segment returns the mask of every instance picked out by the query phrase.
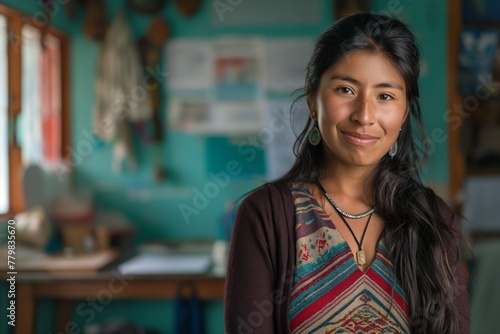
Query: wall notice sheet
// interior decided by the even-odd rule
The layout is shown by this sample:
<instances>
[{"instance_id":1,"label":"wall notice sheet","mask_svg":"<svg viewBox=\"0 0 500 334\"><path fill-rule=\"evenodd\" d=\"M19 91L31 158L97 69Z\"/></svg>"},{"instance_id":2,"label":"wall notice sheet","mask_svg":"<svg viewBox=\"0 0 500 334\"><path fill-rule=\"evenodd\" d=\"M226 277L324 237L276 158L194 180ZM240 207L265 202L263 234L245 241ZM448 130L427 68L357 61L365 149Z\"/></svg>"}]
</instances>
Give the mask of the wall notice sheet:
<instances>
[{"instance_id":1,"label":"wall notice sheet","mask_svg":"<svg viewBox=\"0 0 500 334\"><path fill-rule=\"evenodd\" d=\"M237 133L243 131L256 131L262 127L264 114L262 78L263 60L263 42L260 38L248 37L242 38L228 37L211 40L195 40L183 39L169 43L167 48L166 67L168 71L169 119L169 127L188 132L217 133Z\"/></svg>"},{"instance_id":2,"label":"wall notice sheet","mask_svg":"<svg viewBox=\"0 0 500 334\"><path fill-rule=\"evenodd\" d=\"M307 65L313 51L315 41L311 38L275 38L273 39L267 39L265 47L266 50L265 73L264 81L265 79L266 90L273 92L278 92L291 93L295 90L303 87L304 85L306 70Z\"/></svg>"},{"instance_id":3,"label":"wall notice sheet","mask_svg":"<svg viewBox=\"0 0 500 334\"><path fill-rule=\"evenodd\" d=\"M209 40L189 39L179 39L168 43L166 49L166 66L168 78L168 86L169 90L209 90L213 81L213 66L212 62L213 58L213 51L212 44Z\"/></svg>"}]
</instances>

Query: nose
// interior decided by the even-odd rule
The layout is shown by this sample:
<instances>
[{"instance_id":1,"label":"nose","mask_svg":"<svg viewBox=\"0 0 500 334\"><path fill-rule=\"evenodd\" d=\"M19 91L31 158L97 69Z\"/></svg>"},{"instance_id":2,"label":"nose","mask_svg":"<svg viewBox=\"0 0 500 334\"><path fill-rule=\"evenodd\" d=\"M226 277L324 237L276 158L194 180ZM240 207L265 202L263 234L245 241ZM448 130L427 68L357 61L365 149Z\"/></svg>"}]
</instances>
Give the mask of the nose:
<instances>
[{"instance_id":1,"label":"nose","mask_svg":"<svg viewBox=\"0 0 500 334\"><path fill-rule=\"evenodd\" d=\"M375 112L374 108L373 103L364 97L360 96L356 102L354 108L353 112L351 114L351 121L359 125L365 126L366 125L370 125L374 124L375 120Z\"/></svg>"}]
</instances>

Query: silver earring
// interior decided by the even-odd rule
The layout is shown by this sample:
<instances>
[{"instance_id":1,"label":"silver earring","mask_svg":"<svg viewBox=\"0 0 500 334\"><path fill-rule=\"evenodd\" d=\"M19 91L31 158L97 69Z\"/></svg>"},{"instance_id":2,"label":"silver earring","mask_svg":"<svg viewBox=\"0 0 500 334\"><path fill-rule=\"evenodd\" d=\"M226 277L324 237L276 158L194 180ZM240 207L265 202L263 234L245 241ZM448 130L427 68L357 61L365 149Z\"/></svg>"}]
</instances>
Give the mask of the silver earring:
<instances>
[{"instance_id":1,"label":"silver earring","mask_svg":"<svg viewBox=\"0 0 500 334\"><path fill-rule=\"evenodd\" d=\"M320 143L321 139L321 134L317 125L316 123L311 130L308 137L309 143L314 146L318 145Z\"/></svg>"},{"instance_id":2,"label":"silver earring","mask_svg":"<svg viewBox=\"0 0 500 334\"><path fill-rule=\"evenodd\" d=\"M391 147L388 153L391 158L392 160L393 158L396 154L398 150L398 147L397 140Z\"/></svg>"}]
</instances>

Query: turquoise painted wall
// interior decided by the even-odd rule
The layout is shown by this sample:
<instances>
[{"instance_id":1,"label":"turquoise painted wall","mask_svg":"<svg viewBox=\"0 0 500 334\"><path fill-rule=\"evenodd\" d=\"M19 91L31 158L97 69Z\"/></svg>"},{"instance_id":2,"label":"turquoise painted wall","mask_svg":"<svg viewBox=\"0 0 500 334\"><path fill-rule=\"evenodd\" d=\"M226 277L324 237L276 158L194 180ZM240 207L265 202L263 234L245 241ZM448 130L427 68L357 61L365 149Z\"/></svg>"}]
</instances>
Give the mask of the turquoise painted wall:
<instances>
[{"instance_id":1,"label":"turquoise painted wall","mask_svg":"<svg viewBox=\"0 0 500 334\"><path fill-rule=\"evenodd\" d=\"M218 225L226 200L235 198L258 185L260 180L248 178L235 178L203 209L187 223L180 214L178 206L183 203L189 205L193 200L195 189L200 190L212 180L207 174L207 155L214 143L203 136L167 132L162 152L163 163L167 170L167 179L161 183L154 183L152 169L153 149L139 141L135 143L140 168L134 173L114 174L111 170L111 149L110 145L94 144L91 152L74 169L76 186L81 189L89 189L95 192L96 200L102 209L120 211L141 228L137 242L158 238L213 238L217 236ZM401 18L413 28L421 45L424 58L424 73L421 80L422 108L427 129L448 129L442 117L446 109L446 1L372 0L374 12L397 12L402 8ZM54 24L70 34L72 41L71 54L72 148L77 150L79 144L88 140L84 133L91 130L92 103L94 96L93 86L99 45L87 39L82 32L83 17L71 22L62 11L53 18ZM302 35L307 36L317 36L331 24L331 1L323 0L323 20L317 24L298 28L293 26L255 27L223 28L211 22L212 1L205 1L199 13L194 18L184 19L178 15L171 0L162 14L171 25L174 37L212 37L222 34L232 34L278 36ZM120 315L142 326L153 328L164 328L161 333L172 333L173 305L172 301L113 301L91 321L97 321L113 316ZM431 156L427 176L430 181L448 183L447 145L439 142ZM207 333L222 333L222 302L212 302L204 304ZM54 305L48 301L41 301L38 306L39 314L38 333L49 333L52 323L46 320L54 317ZM145 32L150 17L130 13L130 21L137 36ZM28 13L34 13L40 11L40 6L33 2L6 0L1 2ZM107 1L109 18L113 16L124 4L123 0ZM74 318L80 327L87 322L86 318L75 314ZM221 154L219 163L232 158L230 154ZM167 111L163 107L162 113L163 123ZM217 139L215 143L223 143L223 139ZM169 96L165 96L164 107ZM4 301L2 296L0 307Z\"/></svg>"},{"instance_id":2,"label":"turquoise painted wall","mask_svg":"<svg viewBox=\"0 0 500 334\"><path fill-rule=\"evenodd\" d=\"M0 3L17 10L33 19L38 27L44 26L48 23L53 26L56 27L62 31L70 34L74 26L73 22L68 17L63 4L68 2L68 0L56 0L55 2L54 11L50 14L42 4L41 0L20 1L14 0L1 0Z\"/></svg>"},{"instance_id":3,"label":"turquoise painted wall","mask_svg":"<svg viewBox=\"0 0 500 334\"><path fill-rule=\"evenodd\" d=\"M135 148L138 153L139 170L134 173L114 174L111 170L111 148L107 146L96 146L92 153L76 167L76 183L81 188L89 188L96 192L96 199L102 208L121 211L132 221L140 227L138 241L164 237L171 238L216 238L218 231L218 224L226 201L237 197L258 185L259 181L247 178L232 178L228 186L221 190L219 196L211 199L209 205L191 218L189 223L184 220L178 208L181 203L191 205L195 190L203 191L206 184L213 181L207 174L210 148L216 143L224 143L224 139L208 139L204 136L167 132L162 153L163 163L168 171L166 181L158 184L153 181L151 158L153 149L137 141ZM224 34L279 36L301 35L316 36L331 24L331 9L329 1L324 1L323 21L318 24L299 28L287 26L279 26L263 28L256 27L224 28L212 24L212 1L206 1L198 14L194 18L184 19L178 15L172 1L169 1L163 15L172 26L173 38L184 37L190 38L203 37L213 37ZM93 86L98 49L98 45L90 41L77 29L72 37L73 50L72 54L73 128L73 147L86 138L81 131L91 130L92 103L94 96ZM171 302L155 302L136 303L112 302L98 316L103 319L118 313L141 325L162 328L162 333L172 333L173 306ZM211 302L204 305L205 311L204 315L207 326L207 333L223 333L222 316L223 312L222 302ZM138 37L145 31L149 19L145 17L130 13L129 19ZM123 1L109 2L109 13L116 13L123 5ZM152 197L143 200L136 198L133 194L144 190L153 192ZM224 162L239 157L222 153L219 157ZM254 166L242 166L253 170ZM163 110L163 121L167 111ZM81 323L85 320L77 317ZM220 151L227 152L223 147Z\"/></svg>"},{"instance_id":4,"label":"turquoise painted wall","mask_svg":"<svg viewBox=\"0 0 500 334\"><path fill-rule=\"evenodd\" d=\"M93 146L93 151L75 168L77 185L81 188L88 188L95 192L97 201L102 208L110 210L118 210L126 214L128 218L140 227L138 241L161 237L178 238L191 238L195 237L215 238L218 230L217 226L227 200L237 198L242 194L258 185L259 181L244 177L233 177L227 186L201 210L186 222L179 209L179 205L183 204L191 206L197 190L203 192L204 187L213 180L209 177L207 171L212 165L221 166L209 163L215 156L208 156L214 140L219 143L224 142L220 138L212 140L200 135L167 132L161 156L167 172L166 180L161 183L154 183L152 167L152 147L137 141L135 147L138 153L139 169L132 173L114 174L111 169L111 145ZM173 38L186 38L213 37L228 34L276 36L316 36L331 23L331 9L329 1L324 1L323 20L319 23L298 28L291 26L273 26L264 28L251 26L228 29L212 23L213 1L205 1L200 11L195 17L186 19L177 14L173 1L169 1L163 15L171 25L173 32ZM90 41L77 29L73 35L72 89L73 93L73 149L78 150L78 144L87 140L83 131L91 131L92 102L94 98L93 86L98 50L98 45ZM149 18L139 15L129 14L130 22L138 37L145 32ZM114 13L123 7L123 1L109 2L109 13ZM218 155L224 166L226 161L234 159L233 155L223 153ZM250 171L258 169L258 161L254 161L252 165L242 166ZM150 197L142 199L137 196L148 192ZM232 149L227 145L218 152L226 152ZM162 109L163 123L167 111Z\"/></svg>"}]
</instances>

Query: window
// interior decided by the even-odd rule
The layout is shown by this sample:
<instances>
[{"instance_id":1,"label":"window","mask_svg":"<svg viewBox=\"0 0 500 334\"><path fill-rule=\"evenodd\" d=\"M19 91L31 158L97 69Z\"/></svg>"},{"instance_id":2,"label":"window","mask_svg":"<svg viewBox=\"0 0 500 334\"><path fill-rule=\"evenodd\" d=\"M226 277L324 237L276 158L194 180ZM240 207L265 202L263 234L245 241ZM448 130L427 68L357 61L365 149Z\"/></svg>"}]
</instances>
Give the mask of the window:
<instances>
[{"instance_id":1,"label":"window","mask_svg":"<svg viewBox=\"0 0 500 334\"><path fill-rule=\"evenodd\" d=\"M64 149L69 143L69 101L68 78L68 52L69 40L65 35L53 28L37 26L29 17L0 4L0 214L12 214L23 210L22 176L24 167L33 163L46 168L53 168L64 158Z\"/></svg>"}]
</instances>

